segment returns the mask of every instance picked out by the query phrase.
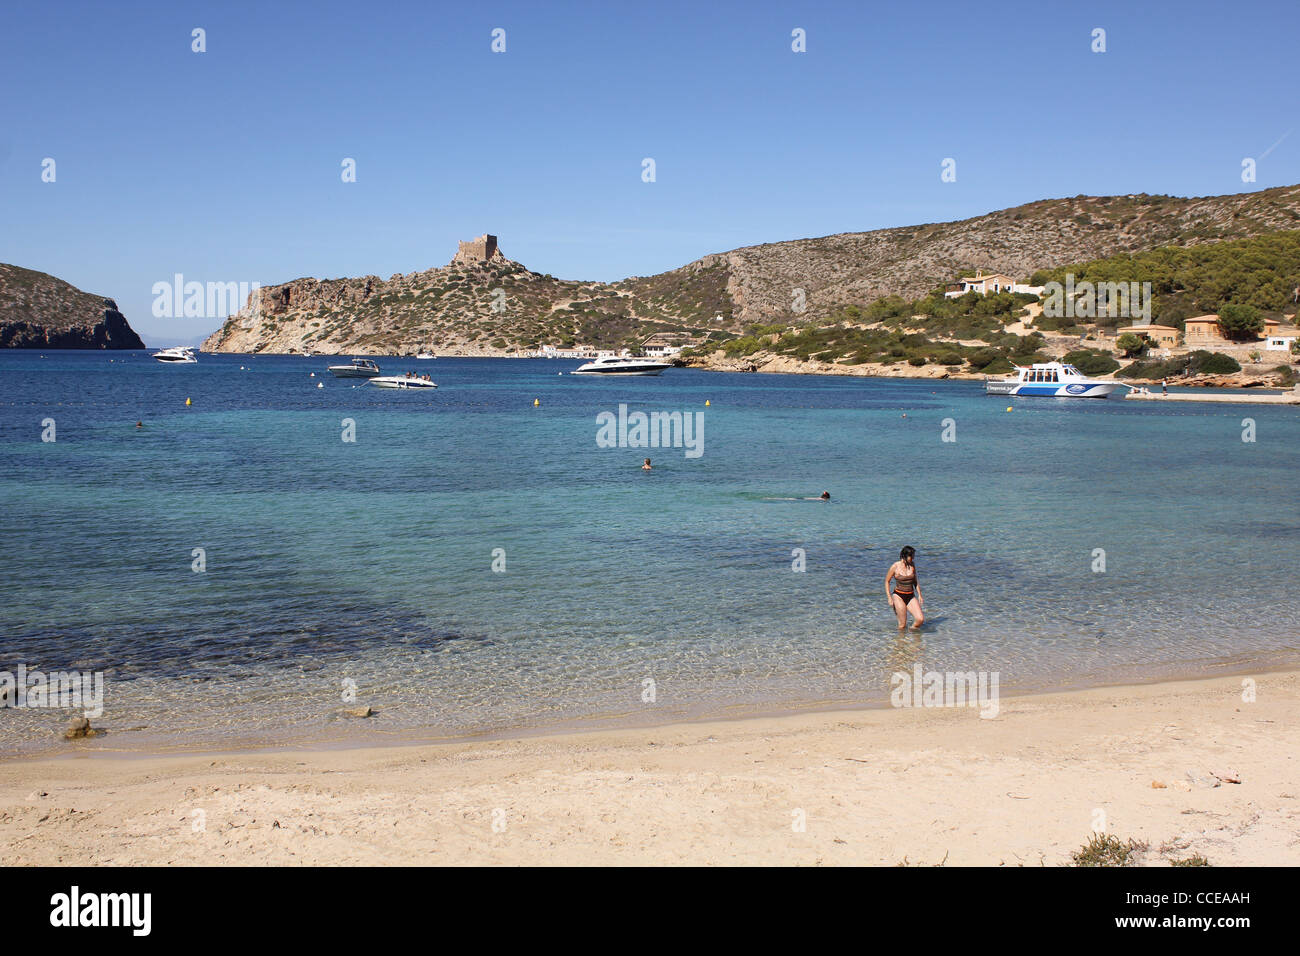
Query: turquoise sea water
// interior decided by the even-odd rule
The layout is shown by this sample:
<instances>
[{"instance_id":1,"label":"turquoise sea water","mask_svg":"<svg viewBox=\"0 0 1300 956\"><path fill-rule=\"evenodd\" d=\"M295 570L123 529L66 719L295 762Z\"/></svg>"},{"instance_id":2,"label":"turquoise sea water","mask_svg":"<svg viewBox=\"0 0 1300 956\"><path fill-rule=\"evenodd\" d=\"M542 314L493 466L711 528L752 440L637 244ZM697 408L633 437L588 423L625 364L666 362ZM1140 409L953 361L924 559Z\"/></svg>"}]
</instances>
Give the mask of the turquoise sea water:
<instances>
[{"instance_id":1,"label":"turquoise sea water","mask_svg":"<svg viewBox=\"0 0 1300 956\"><path fill-rule=\"evenodd\" d=\"M163 366L144 353L0 352L0 668L104 670L108 687L100 747L244 745L410 733L440 737L886 702L890 673L919 661L928 669L998 671L1004 693L1294 662L1300 642L1295 567L1300 532L1295 479L1300 420L1296 407L986 398L979 383L725 374L674 368L658 378L595 379L565 375L576 361L381 359L386 374L418 368L440 384L434 393L387 391L328 376L329 358L201 356L198 366ZM597 447L598 413L628 410L703 413L703 451ZM902 544L914 544L930 622L920 635L899 638L882 579ZM49 749L67 713L0 709L0 754ZM337 715L350 684L381 716L358 722ZM56 442L42 442L43 419L55 420ZM1255 442L1242 441L1243 418L1255 420ZM793 549L804 549L806 572L792 571ZM194 548L206 551L206 571L193 571ZM355 421L355 442L343 442L344 418ZM494 549L504 549L505 572L493 572ZM944 419L952 419L956 441L943 442Z\"/></svg>"}]
</instances>

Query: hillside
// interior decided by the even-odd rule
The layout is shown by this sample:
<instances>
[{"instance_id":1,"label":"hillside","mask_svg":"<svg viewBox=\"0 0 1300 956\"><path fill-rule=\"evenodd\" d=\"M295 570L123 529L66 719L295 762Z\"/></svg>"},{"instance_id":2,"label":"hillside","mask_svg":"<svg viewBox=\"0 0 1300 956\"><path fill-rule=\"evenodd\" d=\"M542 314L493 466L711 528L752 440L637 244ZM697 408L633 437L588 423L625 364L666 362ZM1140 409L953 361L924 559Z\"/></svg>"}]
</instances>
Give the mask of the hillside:
<instances>
[{"instance_id":1,"label":"hillside","mask_svg":"<svg viewBox=\"0 0 1300 956\"><path fill-rule=\"evenodd\" d=\"M1255 328L1217 347L1237 358L1178 346L1165 358L1127 354L1118 346L1117 332L1133 323L1134 316L1099 314L1088 318L1044 315L1037 295L971 292L951 298L936 292L911 300L898 296L882 296L864 307L848 304L819 323L752 323L744 334L682 353L687 364L720 370L955 377L1006 372L1012 365L1065 357L1089 374L1108 374L1157 380L1181 375L1241 375L1215 384L1269 384L1290 387L1295 381L1288 354L1258 355L1258 363L1250 358L1266 318L1278 320L1288 329L1295 320L1300 280L1300 230L1285 230L1264 235L1205 243L1190 247L1167 246L1039 271L1033 283L1062 282L1067 273L1080 282L1150 283L1154 319L1181 330L1190 315L1226 314L1229 307L1252 314Z\"/></svg>"},{"instance_id":2,"label":"hillside","mask_svg":"<svg viewBox=\"0 0 1300 956\"><path fill-rule=\"evenodd\" d=\"M245 306L203 344L208 351L287 351L406 353L432 348L442 354L504 354L575 341L606 347L635 345L651 332L673 330L738 334L753 323L776 322L802 325L826 320L848 305L863 305L883 296L918 297L960 273L981 268L1025 278L1037 270L1168 246L1188 246L1300 228L1300 185L1252 193L1192 199L1144 195L1044 200L958 222L903 227L754 246L706 256L671 272L608 283L565 280L536 273L508 259L492 243L493 255L476 258L460 253L446 266L406 275L322 280L307 278L256 290ZM794 310L796 290L803 290L806 309Z\"/></svg>"},{"instance_id":3,"label":"hillside","mask_svg":"<svg viewBox=\"0 0 1300 956\"><path fill-rule=\"evenodd\" d=\"M0 262L0 348L87 349L143 349L145 345L118 310L113 300L84 292L51 275Z\"/></svg>"}]
</instances>

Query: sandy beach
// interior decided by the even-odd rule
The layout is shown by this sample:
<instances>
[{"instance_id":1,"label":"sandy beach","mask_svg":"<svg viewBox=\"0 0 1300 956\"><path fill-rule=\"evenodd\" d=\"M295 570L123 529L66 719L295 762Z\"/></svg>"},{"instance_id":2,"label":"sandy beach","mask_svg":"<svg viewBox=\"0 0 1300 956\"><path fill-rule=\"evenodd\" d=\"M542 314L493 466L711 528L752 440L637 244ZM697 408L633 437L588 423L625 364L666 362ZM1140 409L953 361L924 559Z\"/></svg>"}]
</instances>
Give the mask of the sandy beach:
<instances>
[{"instance_id":1,"label":"sandy beach","mask_svg":"<svg viewBox=\"0 0 1300 956\"><path fill-rule=\"evenodd\" d=\"M1139 862L1160 867L1198 853L1214 865L1300 865L1300 741L1293 726L1300 709L1300 671L1255 674L1255 701L1243 701L1243 677L1087 690L1003 700L996 719L981 719L975 709L902 709L809 714L508 740L341 750L130 758L88 755L90 745L70 741L68 758L0 762L0 849L7 865L348 864L1064 865L1098 824L1117 837L1147 844Z\"/></svg>"}]
</instances>

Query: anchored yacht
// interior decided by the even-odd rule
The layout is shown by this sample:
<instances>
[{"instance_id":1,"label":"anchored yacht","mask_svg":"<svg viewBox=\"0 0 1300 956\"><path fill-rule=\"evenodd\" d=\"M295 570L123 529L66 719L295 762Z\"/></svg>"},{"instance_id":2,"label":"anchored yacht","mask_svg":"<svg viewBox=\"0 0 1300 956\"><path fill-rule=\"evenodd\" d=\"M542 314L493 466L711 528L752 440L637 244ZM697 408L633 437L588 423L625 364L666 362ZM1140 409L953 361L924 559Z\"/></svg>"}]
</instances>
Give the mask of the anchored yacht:
<instances>
[{"instance_id":1,"label":"anchored yacht","mask_svg":"<svg viewBox=\"0 0 1300 956\"><path fill-rule=\"evenodd\" d=\"M427 377L423 377L411 375L404 376L383 376L370 378L368 384L383 388L404 389L433 389L438 386Z\"/></svg>"},{"instance_id":2,"label":"anchored yacht","mask_svg":"<svg viewBox=\"0 0 1300 956\"><path fill-rule=\"evenodd\" d=\"M359 357L353 359L349 365L332 365L327 368L335 377L344 378L360 378L373 379L381 374L380 368L373 360Z\"/></svg>"},{"instance_id":3,"label":"anchored yacht","mask_svg":"<svg viewBox=\"0 0 1300 956\"><path fill-rule=\"evenodd\" d=\"M188 347L173 347L160 350L152 355L155 359L161 362L173 364L192 364L197 362L193 349Z\"/></svg>"},{"instance_id":4,"label":"anchored yacht","mask_svg":"<svg viewBox=\"0 0 1300 956\"><path fill-rule=\"evenodd\" d=\"M671 363L658 362L653 360L605 355L582 365L570 374L658 376L666 369L672 367Z\"/></svg>"}]
</instances>

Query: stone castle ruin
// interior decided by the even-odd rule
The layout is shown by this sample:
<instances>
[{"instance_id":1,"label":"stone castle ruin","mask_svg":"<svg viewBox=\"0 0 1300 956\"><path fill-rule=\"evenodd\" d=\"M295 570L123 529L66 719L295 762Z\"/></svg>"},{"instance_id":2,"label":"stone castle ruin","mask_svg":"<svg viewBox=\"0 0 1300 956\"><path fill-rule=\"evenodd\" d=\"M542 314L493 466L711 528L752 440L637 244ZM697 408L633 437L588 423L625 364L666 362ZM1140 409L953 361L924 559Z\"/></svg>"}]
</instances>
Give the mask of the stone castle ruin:
<instances>
[{"instance_id":1,"label":"stone castle ruin","mask_svg":"<svg viewBox=\"0 0 1300 956\"><path fill-rule=\"evenodd\" d=\"M452 261L451 265L475 265L496 260L504 260L504 256L497 247L497 236L486 234L469 241L459 241L458 250Z\"/></svg>"}]
</instances>

